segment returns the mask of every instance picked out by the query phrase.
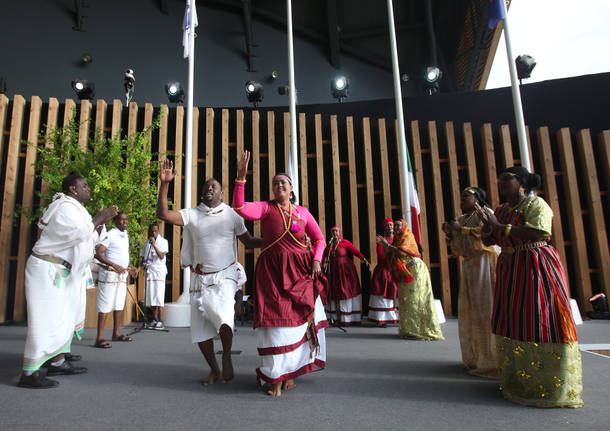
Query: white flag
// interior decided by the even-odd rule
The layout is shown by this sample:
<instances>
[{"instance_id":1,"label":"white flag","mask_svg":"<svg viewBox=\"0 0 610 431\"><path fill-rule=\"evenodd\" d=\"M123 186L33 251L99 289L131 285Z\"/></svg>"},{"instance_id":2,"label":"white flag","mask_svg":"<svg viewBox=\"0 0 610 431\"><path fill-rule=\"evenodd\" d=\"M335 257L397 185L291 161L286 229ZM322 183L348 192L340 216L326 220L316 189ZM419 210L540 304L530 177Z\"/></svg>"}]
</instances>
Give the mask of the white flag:
<instances>
[{"instance_id":1,"label":"white flag","mask_svg":"<svg viewBox=\"0 0 610 431\"><path fill-rule=\"evenodd\" d=\"M190 19L190 10L191 4L190 0L187 0L186 5L185 13L183 21L183 42L182 42L184 50L183 53L183 57L185 58L189 57L190 52L189 51L190 49L189 38L188 34L191 26ZM193 28L195 28L198 26L198 21L196 7L194 11Z\"/></svg>"}]
</instances>

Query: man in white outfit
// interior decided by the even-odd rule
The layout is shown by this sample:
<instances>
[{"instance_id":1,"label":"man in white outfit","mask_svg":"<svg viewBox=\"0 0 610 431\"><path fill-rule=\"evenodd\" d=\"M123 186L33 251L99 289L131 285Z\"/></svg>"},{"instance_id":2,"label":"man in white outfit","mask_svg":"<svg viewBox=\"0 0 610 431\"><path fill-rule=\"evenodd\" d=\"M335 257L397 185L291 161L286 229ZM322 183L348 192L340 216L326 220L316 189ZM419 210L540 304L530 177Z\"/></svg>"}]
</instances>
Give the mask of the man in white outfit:
<instances>
[{"instance_id":1,"label":"man in white outfit","mask_svg":"<svg viewBox=\"0 0 610 431\"><path fill-rule=\"evenodd\" d=\"M93 219L83 205L90 200L90 190L86 180L80 175L73 173L64 178L62 185L62 193L57 193L39 221L40 237L34 246L26 265L25 284L25 293L27 301L28 327L24 356L23 373L17 386L36 389L54 387L58 385L57 381L46 378L39 370L44 364L48 369L47 376L78 374L87 372L86 368L72 366L63 356L69 353L73 336L82 326L85 304L82 297L84 286L90 277L89 265L92 258L97 235L95 228L110 220L118 211L115 206L100 210Z\"/></svg>"},{"instance_id":2,"label":"man in white outfit","mask_svg":"<svg viewBox=\"0 0 610 431\"><path fill-rule=\"evenodd\" d=\"M145 307L152 307L153 317L149 327L153 329L164 329L162 317L162 310L164 306L165 292L165 279L167 274L166 255L169 252L168 241L159 234L159 225L155 221L149 228L149 239L142 248L140 255L140 265L143 266L145 274Z\"/></svg>"},{"instance_id":3,"label":"man in white outfit","mask_svg":"<svg viewBox=\"0 0 610 431\"><path fill-rule=\"evenodd\" d=\"M161 166L160 177L161 184L158 196L157 215L160 219L178 226L184 226L183 245L181 253L181 264L193 268L190 291L191 313L191 337L193 343L197 343L211 370L209 376L200 382L205 386L211 384L217 379L221 379L225 383L232 379L234 374L231 358L231 349L233 336L235 293L246 280L244 269L237 261L236 237L248 248L260 247L261 242L260 238L253 238L248 232L241 217L229 206L222 202L223 195L220 183L212 178L205 182L202 189L201 202L196 208L183 209L178 211L168 209L167 197L169 184L174 178L173 163L165 159ZM214 352L213 339L219 333L223 347L222 364L222 373L217 363Z\"/></svg>"},{"instance_id":4,"label":"man in white outfit","mask_svg":"<svg viewBox=\"0 0 610 431\"><path fill-rule=\"evenodd\" d=\"M128 218L124 212L120 212L114 218L115 227L110 230L97 246L95 256L103 265L99 272L98 279L98 288L96 306L98 314L98 323L97 336L94 347L103 348L110 348L111 344L103 339L103 332L108 313L113 312L114 325L112 341L123 342L133 341L130 337L119 333L127 291L127 276L137 277L137 269L129 265L129 241L127 229L128 225Z\"/></svg>"}]
</instances>

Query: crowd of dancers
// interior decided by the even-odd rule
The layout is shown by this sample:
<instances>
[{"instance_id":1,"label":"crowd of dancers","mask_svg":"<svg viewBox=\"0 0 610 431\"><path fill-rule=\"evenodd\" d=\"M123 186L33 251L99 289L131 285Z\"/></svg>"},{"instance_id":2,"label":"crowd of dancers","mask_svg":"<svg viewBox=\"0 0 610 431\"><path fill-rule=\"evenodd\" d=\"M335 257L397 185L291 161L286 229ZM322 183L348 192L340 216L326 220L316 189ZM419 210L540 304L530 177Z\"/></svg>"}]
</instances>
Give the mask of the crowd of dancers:
<instances>
[{"instance_id":1,"label":"crowd of dancers","mask_svg":"<svg viewBox=\"0 0 610 431\"><path fill-rule=\"evenodd\" d=\"M250 154L247 150L237 159L237 173L231 206L225 204L221 184L213 178L205 181L198 207L175 210L168 209L168 189L175 176L170 160L161 162L157 217L165 222L184 227L180 264L192 270L190 295L191 341L197 344L210 368L210 374L200 382L206 386L218 380L229 383L234 374L231 358L236 293L246 281L246 272L237 260L237 239L247 247L261 249L254 273L253 325L256 330L260 365L256 370L257 382L269 384L268 395L280 396L283 390L294 389L297 377L326 367L325 328L331 323L346 326L362 322L361 286L352 256L358 257L370 271L370 263L354 245L342 236L341 226L333 226L328 244L309 209L295 204L291 178L283 172L272 177L272 200L247 203L244 198ZM510 401L540 407L582 407L582 365L562 265L550 241L552 212L544 200L530 192L540 187L540 177L521 167L511 167L500 174L500 191L504 201L494 212L487 204L485 191L476 187L465 187L460 200L463 215L442 225L453 254L461 258L458 310L459 335L463 362L468 374L500 380L501 393ZM73 173L64 179L62 192L56 195L39 222L41 234L26 265L26 292L28 312L28 329L20 387L47 388L59 385L47 376L85 373L87 368L71 365L80 357L69 354L73 334L80 336L84 323L86 290L98 278L98 331L94 347L111 348L111 344L102 338L107 313L114 312L113 341L132 341L119 332L128 273L135 277L143 266L146 279L146 304L154 309L153 328L161 328L167 241L160 236L157 224L152 225L138 267L129 267L127 216L114 207L101 210L92 218L83 206L90 200L90 190L84 177ZM398 323L398 335L404 339L444 340L435 309L430 273L421 256L421 248L405 220L384 219L383 234L376 237L378 264L373 270L367 318L379 326ZM243 219L261 221L261 238L250 236ZM213 339L219 335L223 351L221 365L216 362ZM116 227L106 233L104 225L114 218ZM90 268L94 255L99 263Z\"/></svg>"}]
</instances>

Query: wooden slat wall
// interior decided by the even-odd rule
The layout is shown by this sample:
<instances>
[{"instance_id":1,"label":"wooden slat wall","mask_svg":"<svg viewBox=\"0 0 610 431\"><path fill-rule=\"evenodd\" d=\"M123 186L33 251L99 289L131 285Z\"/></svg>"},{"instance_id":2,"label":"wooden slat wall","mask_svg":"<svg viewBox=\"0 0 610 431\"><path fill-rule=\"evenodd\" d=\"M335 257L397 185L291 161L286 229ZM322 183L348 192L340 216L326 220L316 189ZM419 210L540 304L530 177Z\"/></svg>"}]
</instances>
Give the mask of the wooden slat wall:
<instances>
[{"instance_id":1,"label":"wooden slat wall","mask_svg":"<svg viewBox=\"0 0 610 431\"><path fill-rule=\"evenodd\" d=\"M16 197L18 183L18 162L22 132L25 107L25 100L22 96L16 95L13 100L13 106L10 124L10 134L6 154L7 158L3 192L2 213L0 229L0 321L5 321L8 295L11 251L11 245L13 234L13 225Z\"/></svg>"},{"instance_id":2,"label":"wooden slat wall","mask_svg":"<svg viewBox=\"0 0 610 431\"><path fill-rule=\"evenodd\" d=\"M380 219L405 208L398 184L399 144L388 146L387 138L397 131L395 119L374 118L378 130L371 131L371 118L356 118L324 114L299 114L299 148L302 204L313 206L312 211L326 237L330 222L351 224L351 240L357 248L363 248L375 263L375 237ZM600 132L595 146L587 130L574 132L564 128L552 137L547 127L537 129L534 138L538 159L534 170L543 177L544 197L554 211L553 242L569 273L571 290L583 311L589 310L588 297L597 292L609 293L610 263L606 214L603 209L610 198L610 131ZM410 123L408 148L410 152L421 209L420 220L425 261L433 274L447 315L457 308L451 296L454 266L450 267L440 222L459 214L459 192L467 185L478 185L480 175L493 207L499 202L497 175L501 169L520 163L513 151L510 126L483 125L479 136L473 137L471 123L426 123L427 134L420 135L419 122ZM0 162L7 168L3 175L2 231L0 237L0 320L24 320L24 267L36 231L23 217L14 225L15 205L32 206L36 190L32 169L39 132L45 123L51 127L66 125L75 111L79 122L79 145L85 150L91 135L93 107L86 101L77 105L69 99L62 106L53 98L43 114L42 100L34 96L28 110L23 97L15 96L12 101L0 94ZM282 132L275 129L276 113L268 110L261 121L260 112L205 108L205 116L194 115L194 148L197 148L198 127L205 127L205 157L193 154L193 198L197 197L199 171L205 170L205 177L218 176L222 178L226 201L231 202L231 170L233 157L251 144L253 169L247 174L254 201L272 196L270 177L285 166L290 125L282 111ZM175 167L178 175L172 191L175 208L181 208L183 187L184 108L175 108L175 124L169 124L169 108L162 104L160 131L152 136L152 150L175 156ZM114 137L121 131L123 114L128 118L124 135L130 135L152 123L153 107L149 103L141 110L134 102L125 108L120 100L114 100L111 113L105 101L98 100L95 106L95 127ZM161 234L171 239L171 298L177 299L181 291L182 276L179 265L181 230L175 226L171 231L161 223ZM250 275L259 252L248 253L240 249L240 258ZM214 130L214 115L221 115L220 130ZM24 136L35 145L25 148L20 142ZM266 127L267 141L261 146L261 129ZM311 129L311 134L311 153L308 152L307 133ZM261 235L258 221L254 226L254 236ZM367 285L370 274L362 272L363 284ZM345 144L347 161L340 159ZM331 193L334 198L332 205L325 205ZM251 124L251 132L246 133L245 121ZM230 142L230 132L235 131L235 142ZM351 220L344 220L348 207ZM214 158L221 163L214 169ZM439 138L437 127L444 128ZM261 169L270 173L263 177Z\"/></svg>"}]
</instances>

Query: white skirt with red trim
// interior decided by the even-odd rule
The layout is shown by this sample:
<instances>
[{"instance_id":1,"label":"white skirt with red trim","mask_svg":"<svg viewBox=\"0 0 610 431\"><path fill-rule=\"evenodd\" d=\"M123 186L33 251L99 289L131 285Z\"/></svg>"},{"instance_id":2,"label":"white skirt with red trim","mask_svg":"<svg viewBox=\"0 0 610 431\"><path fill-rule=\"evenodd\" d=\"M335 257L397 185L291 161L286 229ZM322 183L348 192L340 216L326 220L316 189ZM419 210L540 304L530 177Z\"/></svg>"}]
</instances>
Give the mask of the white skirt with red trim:
<instances>
[{"instance_id":1,"label":"white skirt with red trim","mask_svg":"<svg viewBox=\"0 0 610 431\"><path fill-rule=\"evenodd\" d=\"M371 295L369 301L368 320L379 324L398 323L398 315L394 300L383 297L384 296Z\"/></svg>"},{"instance_id":2,"label":"white skirt with red trim","mask_svg":"<svg viewBox=\"0 0 610 431\"><path fill-rule=\"evenodd\" d=\"M262 364L256 371L259 382L263 380L268 383L273 384L294 378L315 371L325 368L326 357L325 328L328 324L321 300L319 296L315 301L314 314L314 321L312 326L308 323L295 327L260 327L256 329L258 340L258 352L262 360Z\"/></svg>"},{"instance_id":3,"label":"white skirt with red trim","mask_svg":"<svg viewBox=\"0 0 610 431\"><path fill-rule=\"evenodd\" d=\"M361 324L361 295L354 296L355 297L339 301L339 308L337 311L336 303L333 299L329 301L329 307L326 312L332 320L339 323L344 326L355 325Z\"/></svg>"}]
</instances>

